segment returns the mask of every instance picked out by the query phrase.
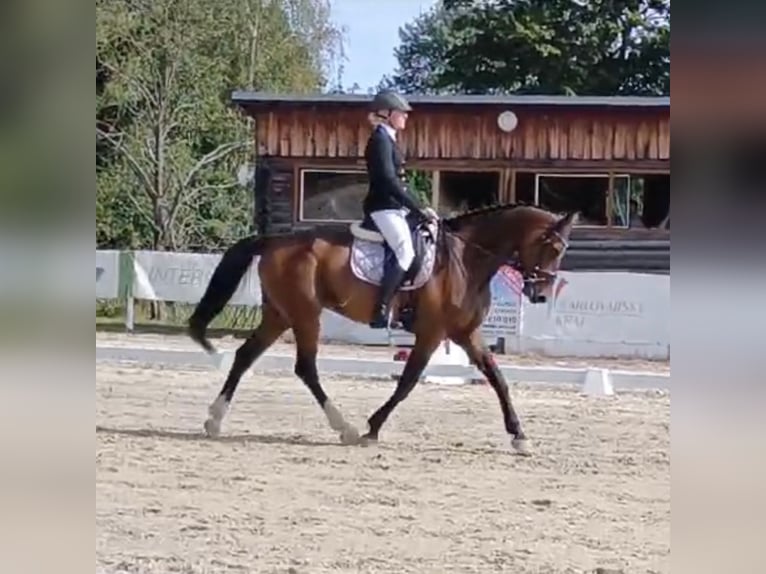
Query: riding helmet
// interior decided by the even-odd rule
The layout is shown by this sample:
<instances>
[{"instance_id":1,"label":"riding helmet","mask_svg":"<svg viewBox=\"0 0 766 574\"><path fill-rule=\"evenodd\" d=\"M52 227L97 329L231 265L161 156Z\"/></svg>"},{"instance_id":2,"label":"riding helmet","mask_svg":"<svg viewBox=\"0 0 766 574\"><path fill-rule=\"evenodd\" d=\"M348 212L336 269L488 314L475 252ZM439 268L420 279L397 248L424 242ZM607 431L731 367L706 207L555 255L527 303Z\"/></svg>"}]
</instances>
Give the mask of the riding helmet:
<instances>
[{"instance_id":1,"label":"riding helmet","mask_svg":"<svg viewBox=\"0 0 766 574\"><path fill-rule=\"evenodd\" d=\"M411 112L412 108L405 98L400 94L393 90L385 89L377 93L371 103L371 108L373 111L386 110L395 110L405 112Z\"/></svg>"}]
</instances>

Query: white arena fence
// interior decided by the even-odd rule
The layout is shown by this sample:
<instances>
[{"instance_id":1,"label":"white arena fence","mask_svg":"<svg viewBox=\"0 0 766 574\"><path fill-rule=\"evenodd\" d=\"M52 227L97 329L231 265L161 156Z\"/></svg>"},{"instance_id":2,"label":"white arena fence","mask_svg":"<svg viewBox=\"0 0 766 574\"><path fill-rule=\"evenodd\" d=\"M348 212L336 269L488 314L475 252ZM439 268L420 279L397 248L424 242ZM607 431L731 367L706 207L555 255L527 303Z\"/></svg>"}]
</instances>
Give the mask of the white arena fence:
<instances>
[{"instance_id":1,"label":"white arena fence","mask_svg":"<svg viewBox=\"0 0 766 574\"><path fill-rule=\"evenodd\" d=\"M562 272L554 289L555 296L546 304L533 305L520 296L520 278L514 270L503 267L492 280L492 307L482 327L488 343L503 338L505 350L511 352L531 352L553 357L557 356L670 359L670 276L621 272ZM171 252L96 250L96 299L119 299L127 302L126 330L133 330L133 306L135 300L196 303L201 296L221 255ZM389 333L352 322L331 311L325 311L322 318L322 340L350 344L409 344L413 338L408 334ZM255 260L230 303L234 305L259 306L262 299Z\"/></svg>"},{"instance_id":2,"label":"white arena fence","mask_svg":"<svg viewBox=\"0 0 766 574\"><path fill-rule=\"evenodd\" d=\"M669 392L670 376L664 373L641 372L584 367L580 368L566 368L547 366L512 366L500 365L500 369L509 382L522 382L526 384L543 384L579 386L585 394L593 396L613 395L615 391L657 390ZM177 349L148 348L136 346L120 346L96 345L96 362L154 364L179 368L198 367L214 367L225 373L229 370L234 359L234 351L223 351L211 356L201 352ZM401 361L344 357L320 357L316 360L319 373L353 376L358 378L389 379L400 374L405 363ZM432 358L422 376L425 382L440 384L467 384L477 381L484 382L484 376L474 367L469 365L464 354L440 350ZM258 372L293 372L295 356L266 352L250 370Z\"/></svg>"}]
</instances>

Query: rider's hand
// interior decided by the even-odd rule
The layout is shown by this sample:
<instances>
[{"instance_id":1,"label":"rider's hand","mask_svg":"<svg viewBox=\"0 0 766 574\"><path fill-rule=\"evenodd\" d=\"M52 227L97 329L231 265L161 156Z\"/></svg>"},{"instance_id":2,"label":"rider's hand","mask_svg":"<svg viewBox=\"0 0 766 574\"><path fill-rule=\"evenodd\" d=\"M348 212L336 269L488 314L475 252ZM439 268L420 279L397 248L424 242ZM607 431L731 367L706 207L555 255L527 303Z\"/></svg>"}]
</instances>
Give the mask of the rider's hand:
<instances>
[{"instance_id":1,"label":"rider's hand","mask_svg":"<svg viewBox=\"0 0 766 574\"><path fill-rule=\"evenodd\" d=\"M429 220L434 222L438 220L438 214L430 207L426 207L421 210L421 212L425 219Z\"/></svg>"}]
</instances>

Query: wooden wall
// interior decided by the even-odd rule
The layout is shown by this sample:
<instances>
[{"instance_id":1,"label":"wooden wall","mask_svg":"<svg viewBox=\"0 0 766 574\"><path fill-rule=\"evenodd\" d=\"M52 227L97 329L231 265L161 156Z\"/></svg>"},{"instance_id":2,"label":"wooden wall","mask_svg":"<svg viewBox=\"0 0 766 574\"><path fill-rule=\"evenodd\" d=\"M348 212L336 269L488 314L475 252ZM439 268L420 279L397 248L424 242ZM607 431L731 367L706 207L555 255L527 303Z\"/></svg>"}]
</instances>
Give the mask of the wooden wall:
<instances>
[{"instance_id":1,"label":"wooden wall","mask_svg":"<svg viewBox=\"0 0 766 574\"><path fill-rule=\"evenodd\" d=\"M407 128L402 135L401 144L409 161L438 159L501 161L507 166L509 160L518 165L550 161L559 162L635 162L637 166L665 164L670 160L670 109L654 108L610 108L594 110L585 109L524 107L514 110L519 120L517 128L509 134L497 128L496 119L502 108L460 106L456 109L419 108L412 114ZM290 107L256 113L256 137L259 153L284 158L357 158L362 156L370 130L363 108L324 105L312 108Z\"/></svg>"},{"instance_id":2,"label":"wooden wall","mask_svg":"<svg viewBox=\"0 0 766 574\"><path fill-rule=\"evenodd\" d=\"M583 172L627 171L634 174L643 171L670 172L670 114L668 108L609 108L591 109L555 107L523 106L514 109L520 123L510 135L500 131L496 123L497 115L505 108L490 106L442 106L419 106L411 116L408 126L400 140L410 168L457 169L499 169L501 173L501 200L510 200L514 170L545 170ZM256 185L256 226L261 232L278 233L310 228L317 224L298 220L298 169L306 167L363 167L361 159L370 131L364 108L333 103L310 106L278 106L268 111L250 110L256 121L256 139L259 161L269 174L267 185ZM603 241L615 246L614 256L593 258L587 249L582 256L570 258L575 267L593 265L608 268L605 257L619 266L625 255L621 241L669 240L669 233L663 230L604 228L577 228L573 234L574 242ZM662 254L640 255L648 266L665 268L664 258L670 246L661 248Z\"/></svg>"}]
</instances>

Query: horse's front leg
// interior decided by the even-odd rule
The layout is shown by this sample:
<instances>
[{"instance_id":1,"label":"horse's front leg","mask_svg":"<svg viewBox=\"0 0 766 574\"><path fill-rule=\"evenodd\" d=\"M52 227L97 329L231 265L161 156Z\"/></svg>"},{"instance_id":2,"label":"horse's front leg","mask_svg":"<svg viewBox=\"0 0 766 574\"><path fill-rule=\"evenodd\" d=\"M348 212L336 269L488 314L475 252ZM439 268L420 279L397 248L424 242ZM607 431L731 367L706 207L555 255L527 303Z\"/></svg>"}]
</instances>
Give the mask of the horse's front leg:
<instances>
[{"instance_id":1,"label":"horse's front leg","mask_svg":"<svg viewBox=\"0 0 766 574\"><path fill-rule=\"evenodd\" d=\"M512 436L511 445L521 455L530 455L530 444L521 427L519 419L512 404L507 383L502 372L498 367L487 347L480 332L478 329L461 336L454 337L453 340L463 348L471 361L481 371L495 391L499 400L507 433Z\"/></svg>"},{"instance_id":2,"label":"horse's front leg","mask_svg":"<svg viewBox=\"0 0 766 574\"><path fill-rule=\"evenodd\" d=\"M377 441L379 432L381 428L396 406L406 398L415 386L433 354L443 339L443 333L438 332L427 334L419 334L416 338L415 343L397 383L395 390L389 399L368 419L369 431L363 438L368 441Z\"/></svg>"}]
</instances>

